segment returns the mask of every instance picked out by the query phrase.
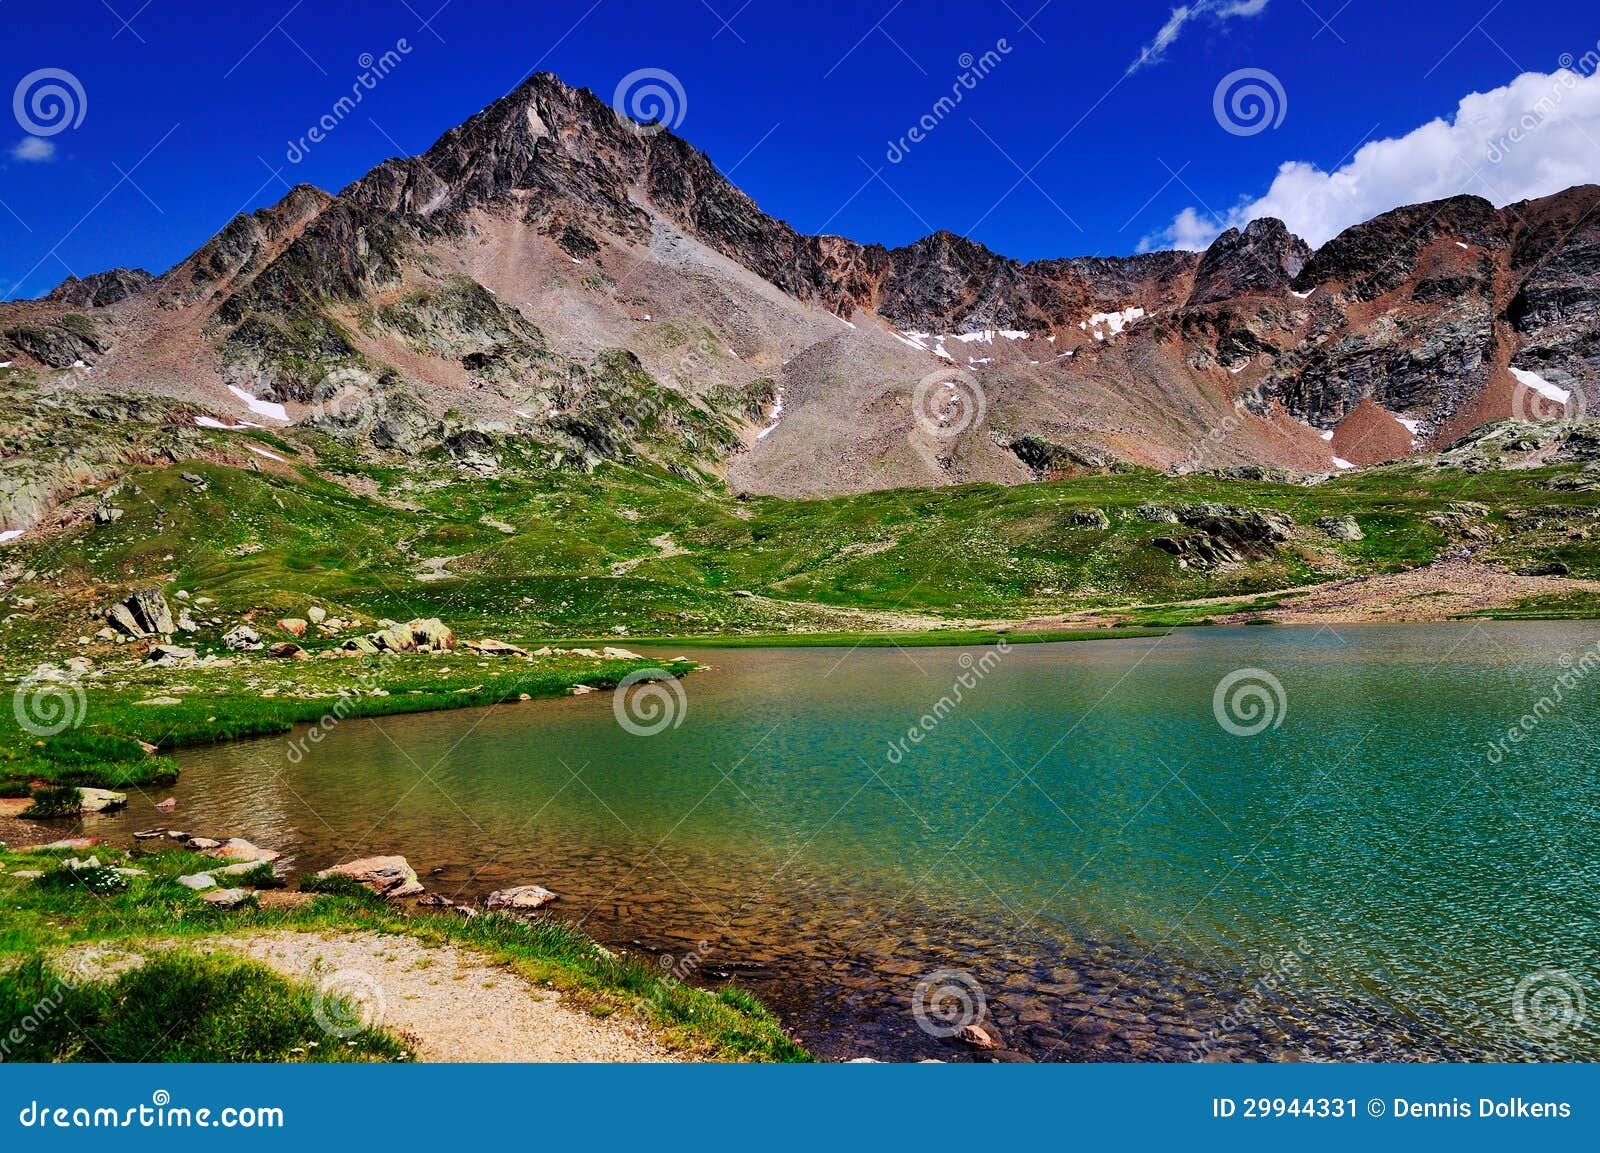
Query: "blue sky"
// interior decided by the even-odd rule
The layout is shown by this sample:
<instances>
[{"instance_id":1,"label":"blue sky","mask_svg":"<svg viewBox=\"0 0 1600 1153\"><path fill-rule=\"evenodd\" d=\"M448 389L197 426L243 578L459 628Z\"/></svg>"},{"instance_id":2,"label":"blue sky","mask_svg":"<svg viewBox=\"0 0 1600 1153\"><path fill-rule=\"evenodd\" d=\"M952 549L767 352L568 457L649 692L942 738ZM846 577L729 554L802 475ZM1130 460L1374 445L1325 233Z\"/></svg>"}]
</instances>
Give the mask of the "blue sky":
<instances>
[{"instance_id":1,"label":"blue sky","mask_svg":"<svg viewBox=\"0 0 1600 1153\"><path fill-rule=\"evenodd\" d=\"M194 3L190 0L0 0L5 47L0 96L43 68L69 72L83 92L81 115L56 131L43 112L29 132L27 94L56 81L42 76L0 120L0 296L37 296L68 275L123 264L161 271L200 245L235 213L273 202L298 181L336 190L387 156L423 151L437 136L541 68L611 99L622 77L644 67L670 71L683 90L681 131L766 209L800 228L898 245L943 227L1020 258L1123 253L1176 241L1202 245L1221 227L1272 207L1309 234L1423 194L1474 191L1502 202L1600 174L1600 80L1583 61L1600 40L1600 15L1591 1L1542 0L1536 21L1492 0L1202 0L1081 4L1057 0L866 0L855 4L769 0L589 1L493 4L476 0ZM358 81L364 54L380 56L404 41L408 49L355 110L293 164L285 154ZM1244 68L1268 73L1269 125L1224 127L1214 106L1220 80ZM1473 107L1471 131L1413 133L1431 119L1456 117L1463 96L1513 84L1522 86ZM966 70L971 83L954 109L935 110ZM1530 133L1519 107L1544 97L1545 111ZM1566 92L1548 78L1563 64L1577 73ZM932 123L919 141L907 136L917 122Z\"/></svg>"}]
</instances>

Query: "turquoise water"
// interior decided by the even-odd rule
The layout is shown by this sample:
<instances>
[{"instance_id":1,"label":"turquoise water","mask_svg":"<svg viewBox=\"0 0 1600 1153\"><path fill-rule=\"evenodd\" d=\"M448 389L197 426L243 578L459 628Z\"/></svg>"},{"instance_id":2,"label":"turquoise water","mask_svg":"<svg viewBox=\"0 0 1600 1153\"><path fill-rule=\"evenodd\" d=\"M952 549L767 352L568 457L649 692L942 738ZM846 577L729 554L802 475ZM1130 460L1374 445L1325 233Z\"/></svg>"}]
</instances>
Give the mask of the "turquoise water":
<instances>
[{"instance_id":1,"label":"turquoise water","mask_svg":"<svg viewBox=\"0 0 1600 1153\"><path fill-rule=\"evenodd\" d=\"M562 894L559 910L610 942L659 953L706 981L732 976L778 1003L806 1038L830 1055L949 1055L908 1013L919 977L944 966L970 973L1007 1045L1034 1058L1449 1057L1600 1058L1600 818L1594 741L1600 722L1600 628L1588 623L1180 630L1167 638L989 649L707 650L665 732L637 737L619 726L610 694L339 725L294 764L280 738L186 753L179 814L186 829L238 833L291 852L304 867L369 852L404 852L436 891L468 897L507 883L538 882ZM1220 679L1238 669L1264 670L1272 718L1257 735L1237 736L1219 724L1213 697ZM138 804L119 822L169 823ZM1535 717L1514 744L1503 737L1525 714ZM1237 729L1263 717L1223 713Z\"/></svg>"}]
</instances>

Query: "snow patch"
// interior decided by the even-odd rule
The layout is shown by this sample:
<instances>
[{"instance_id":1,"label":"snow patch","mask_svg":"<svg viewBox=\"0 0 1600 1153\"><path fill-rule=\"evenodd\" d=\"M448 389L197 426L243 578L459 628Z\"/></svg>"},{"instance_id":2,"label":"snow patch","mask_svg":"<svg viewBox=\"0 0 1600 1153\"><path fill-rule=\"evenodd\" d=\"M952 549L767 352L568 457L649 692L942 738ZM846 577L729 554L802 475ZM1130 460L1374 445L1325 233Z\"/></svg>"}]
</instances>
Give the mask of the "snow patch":
<instances>
[{"instance_id":1,"label":"snow patch","mask_svg":"<svg viewBox=\"0 0 1600 1153\"><path fill-rule=\"evenodd\" d=\"M1330 442L1334 439L1334 430L1326 430L1320 433L1321 439Z\"/></svg>"},{"instance_id":2,"label":"snow patch","mask_svg":"<svg viewBox=\"0 0 1600 1153\"><path fill-rule=\"evenodd\" d=\"M1509 370L1519 383L1535 391L1558 404L1566 405L1572 396L1571 392L1555 386L1536 373L1514 367Z\"/></svg>"},{"instance_id":3,"label":"snow patch","mask_svg":"<svg viewBox=\"0 0 1600 1153\"><path fill-rule=\"evenodd\" d=\"M9 529L0 532L0 542L6 542L17 538L23 535L26 530L20 529Z\"/></svg>"},{"instance_id":4,"label":"snow patch","mask_svg":"<svg viewBox=\"0 0 1600 1153\"><path fill-rule=\"evenodd\" d=\"M285 458L268 450L252 445L246 445L249 451L266 458L283 463L287 463Z\"/></svg>"},{"instance_id":5,"label":"snow patch","mask_svg":"<svg viewBox=\"0 0 1600 1153\"><path fill-rule=\"evenodd\" d=\"M1399 423L1415 436L1419 432L1421 422L1413 419L1396 417Z\"/></svg>"},{"instance_id":6,"label":"snow patch","mask_svg":"<svg viewBox=\"0 0 1600 1153\"><path fill-rule=\"evenodd\" d=\"M1313 289L1303 292L1295 291L1291 290L1291 294L1297 298L1302 300L1307 299L1317 290L1314 286Z\"/></svg>"},{"instance_id":7,"label":"snow patch","mask_svg":"<svg viewBox=\"0 0 1600 1153\"><path fill-rule=\"evenodd\" d=\"M282 404L259 399L249 392L236 386L230 385L228 390L244 403L251 412L284 422L289 423L290 419L285 408Z\"/></svg>"},{"instance_id":8,"label":"snow patch","mask_svg":"<svg viewBox=\"0 0 1600 1153\"><path fill-rule=\"evenodd\" d=\"M265 427L249 421L241 421L237 424L230 424L207 416L195 417L195 425L204 428L233 431L247 429L257 429Z\"/></svg>"},{"instance_id":9,"label":"snow patch","mask_svg":"<svg viewBox=\"0 0 1600 1153\"><path fill-rule=\"evenodd\" d=\"M1129 325L1147 315L1142 307L1131 306L1118 312L1112 313L1095 313L1079 324L1080 330L1093 331L1096 340L1104 340L1106 335L1117 336Z\"/></svg>"},{"instance_id":10,"label":"snow patch","mask_svg":"<svg viewBox=\"0 0 1600 1153\"><path fill-rule=\"evenodd\" d=\"M784 400L783 389L781 385L776 388L774 407L769 415L770 423L757 433L757 440L764 439L778 427L784 410Z\"/></svg>"},{"instance_id":11,"label":"snow patch","mask_svg":"<svg viewBox=\"0 0 1600 1153\"><path fill-rule=\"evenodd\" d=\"M1463 242L1459 241L1455 242L1457 247L1464 250L1470 250L1469 245Z\"/></svg>"},{"instance_id":12,"label":"snow patch","mask_svg":"<svg viewBox=\"0 0 1600 1153\"><path fill-rule=\"evenodd\" d=\"M851 321L835 314L832 314L837 321L852 329L856 329L856 325Z\"/></svg>"},{"instance_id":13,"label":"snow patch","mask_svg":"<svg viewBox=\"0 0 1600 1153\"><path fill-rule=\"evenodd\" d=\"M1333 456L1332 461L1337 468L1342 470L1356 468L1351 462L1337 456Z\"/></svg>"}]
</instances>

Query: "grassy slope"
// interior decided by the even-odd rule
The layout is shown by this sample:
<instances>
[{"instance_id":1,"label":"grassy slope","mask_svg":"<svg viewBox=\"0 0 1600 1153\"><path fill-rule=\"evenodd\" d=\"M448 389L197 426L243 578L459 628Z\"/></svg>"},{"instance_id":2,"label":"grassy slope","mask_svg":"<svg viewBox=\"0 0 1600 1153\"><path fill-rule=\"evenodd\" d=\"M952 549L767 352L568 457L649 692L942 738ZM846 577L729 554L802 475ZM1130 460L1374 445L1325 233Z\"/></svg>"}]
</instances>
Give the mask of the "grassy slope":
<instances>
[{"instance_id":1,"label":"grassy slope","mask_svg":"<svg viewBox=\"0 0 1600 1153\"><path fill-rule=\"evenodd\" d=\"M81 942L114 942L131 950L201 941L208 935L266 929L324 929L409 935L425 944L453 944L478 951L533 982L560 988L597 1017L624 1011L639 1014L674 1048L700 1059L805 1061L809 1056L751 996L734 987L706 991L682 984L636 958L603 950L581 933L559 922L486 914L467 921L453 914L408 916L365 892L324 893L300 908L218 910L174 882L176 877L216 864L209 858L178 851L122 852L96 848L103 865L130 865L148 872L118 891L95 892L56 865L61 853L0 851L0 900L7 910L0 932L0 1037L38 1002L48 978L41 968L52 951ZM111 989L91 987L75 1001L95 1024L46 1036L21 1059L98 1058L91 1040L116 1057L130 1052L129 1024L142 1019L152 1037L193 1015L206 1020L169 1040L169 1059L306 1059L306 1039L335 1043L307 1020L308 993L255 966L206 964L180 950L172 964L151 974L178 982L153 992L149 979L134 979ZM321 1059L392 1059L400 1055L393 1038L360 1034L356 1048L321 1053ZM17 870L46 870L39 880L17 878ZM215 1005L216 1013L198 1014L194 1006Z\"/></svg>"}]
</instances>

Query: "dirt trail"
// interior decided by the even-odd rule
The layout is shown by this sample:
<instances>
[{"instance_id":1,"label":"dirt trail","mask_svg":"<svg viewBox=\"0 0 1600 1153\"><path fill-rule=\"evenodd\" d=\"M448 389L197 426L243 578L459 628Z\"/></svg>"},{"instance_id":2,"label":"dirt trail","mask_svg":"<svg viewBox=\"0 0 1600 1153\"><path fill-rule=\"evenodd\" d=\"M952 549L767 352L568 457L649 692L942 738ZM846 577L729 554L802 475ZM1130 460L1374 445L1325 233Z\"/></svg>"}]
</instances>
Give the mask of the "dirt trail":
<instances>
[{"instance_id":1,"label":"dirt trail","mask_svg":"<svg viewBox=\"0 0 1600 1153\"><path fill-rule=\"evenodd\" d=\"M335 1006L359 1006L359 1019L402 1035L420 1062L659 1062L676 1060L640 1022L619 1016L601 1020L566 1003L560 992L535 986L478 953L451 945L429 947L406 935L284 931L209 938L170 944L207 950L225 950L258 960L285 976L331 993ZM99 944L67 951L60 960L81 970L94 969L108 977L144 960L139 951L170 946L164 943L132 946L126 953Z\"/></svg>"}]
</instances>

